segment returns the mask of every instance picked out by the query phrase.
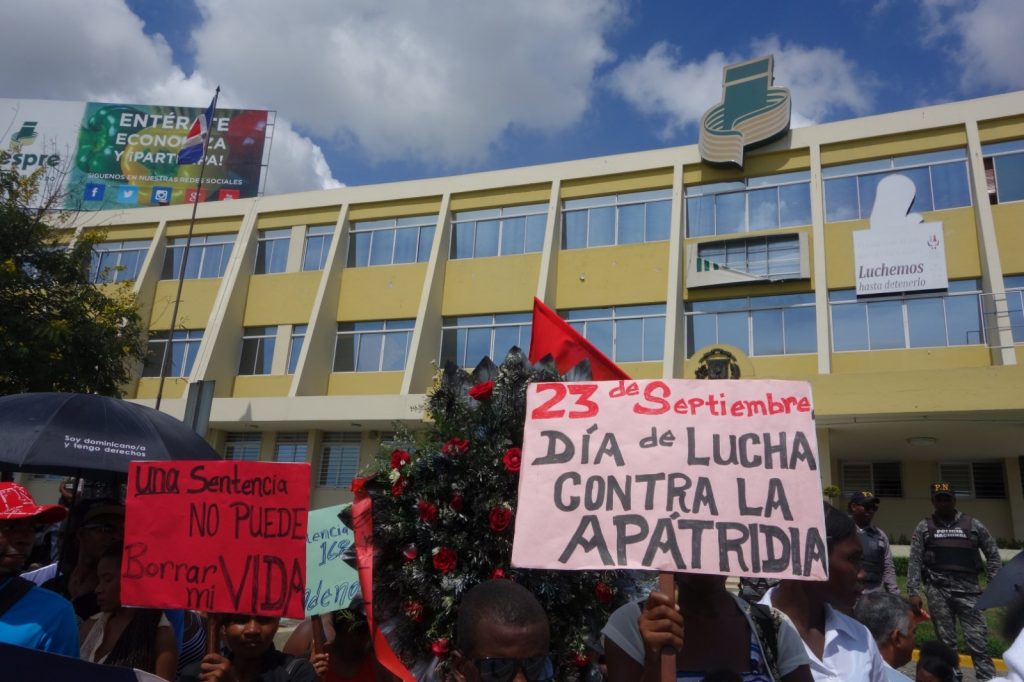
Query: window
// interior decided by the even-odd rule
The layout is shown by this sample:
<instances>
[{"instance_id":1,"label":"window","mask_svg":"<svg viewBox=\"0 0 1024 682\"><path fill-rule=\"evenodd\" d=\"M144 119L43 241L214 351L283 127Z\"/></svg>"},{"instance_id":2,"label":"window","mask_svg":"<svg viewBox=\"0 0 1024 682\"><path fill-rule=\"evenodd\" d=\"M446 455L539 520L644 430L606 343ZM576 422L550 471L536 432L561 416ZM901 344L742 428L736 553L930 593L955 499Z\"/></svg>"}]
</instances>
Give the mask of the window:
<instances>
[{"instance_id":1,"label":"window","mask_svg":"<svg viewBox=\"0 0 1024 682\"><path fill-rule=\"evenodd\" d=\"M990 202L993 204L1024 200L1024 140L1012 141L983 145L982 149Z\"/></svg>"},{"instance_id":2,"label":"window","mask_svg":"<svg viewBox=\"0 0 1024 682\"><path fill-rule=\"evenodd\" d=\"M333 237L334 225L307 226L305 238L302 267L302 271L314 271L324 269Z\"/></svg>"},{"instance_id":3,"label":"window","mask_svg":"<svg viewBox=\"0 0 1024 682\"><path fill-rule=\"evenodd\" d=\"M571 199L563 201L562 249L571 249L668 240L671 218L671 189L657 190L579 199Z\"/></svg>"},{"instance_id":4,"label":"window","mask_svg":"<svg viewBox=\"0 0 1024 682\"><path fill-rule=\"evenodd\" d=\"M414 320L389 320L385 321L339 322L337 336L333 372L354 372L404 371L415 322Z\"/></svg>"},{"instance_id":5,"label":"window","mask_svg":"<svg viewBox=\"0 0 1024 682\"><path fill-rule=\"evenodd\" d=\"M260 230L257 242L257 250L254 274L267 274L282 273L287 270L288 253L292 230L289 228L272 230Z\"/></svg>"},{"instance_id":6,"label":"window","mask_svg":"<svg viewBox=\"0 0 1024 682\"><path fill-rule=\"evenodd\" d=\"M687 352L690 357L699 349L709 345L724 344L735 346L748 355L781 355L813 353L817 352L816 337L816 319L813 294L807 293L691 302L686 304L687 334Z\"/></svg>"},{"instance_id":7,"label":"window","mask_svg":"<svg viewBox=\"0 0 1024 682\"><path fill-rule=\"evenodd\" d=\"M308 326L306 325L293 325L290 337L287 372L289 374L294 374L295 372Z\"/></svg>"},{"instance_id":8,"label":"window","mask_svg":"<svg viewBox=\"0 0 1024 682\"><path fill-rule=\"evenodd\" d=\"M150 240L130 240L98 243L94 245L90 264L89 281L95 283L105 283L127 281L136 279L144 261L146 253L150 244Z\"/></svg>"},{"instance_id":9,"label":"window","mask_svg":"<svg viewBox=\"0 0 1024 682\"><path fill-rule=\"evenodd\" d=\"M265 327L246 327L243 334L241 356L238 375L267 375L272 373L272 368L277 329L276 325Z\"/></svg>"},{"instance_id":10,"label":"window","mask_svg":"<svg viewBox=\"0 0 1024 682\"><path fill-rule=\"evenodd\" d=\"M178 330L174 332L165 367L165 376L172 377L187 377L190 373L202 340L203 330ZM160 367L168 338L168 332L150 332L148 342L147 357L142 376L147 377L156 377L160 375Z\"/></svg>"},{"instance_id":11,"label":"window","mask_svg":"<svg viewBox=\"0 0 1024 682\"><path fill-rule=\"evenodd\" d=\"M443 367L449 360L461 367L475 367L486 355L499 365L513 345L527 352L530 340L532 315L528 313L501 314L452 317L444 318L442 324L442 338L439 364Z\"/></svg>"},{"instance_id":12,"label":"window","mask_svg":"<svg viewBox=\"0 0 1024 682\"><path fill-rule=\"evenodd\" d=\"M743 232L811 224L810 207L809 170L736 181L686 187L687 236L694 237Z\"/></svg>"},{"instance_id":13,"label":"window","mask_svg":"<svg viewBox=\"0 0 1024 682\"><path fill-rule=\"evenodd\" d=\"M665 326L665 304L570 310L565 312L564 316L568 323L608 357L617 362L660 361L663 357Z\"/></svg>"},{"instance_id":14,"label":"window","mask_svg":"<svg viewBox=\"0 0 1024 682\"><path fill-rule=\"evenodd\" d=\"M274 451L274 461L288 463L302 463L306 461L308 435L304 432L297 433L281 433L277 435Z\"/></svg>"},{"instance_id":15,"label":"window","mask_svg":"<svg viewBox=\"0 0 1024 682\"><path fill-rule=\"evenodd\" d=\"M734 270L773 279L783 279L801 276L800 236L796 234L783 235L698 243L698 258Z\"/></svg>"},{"instance_id":16,"label":"window","mask_svg":"<svg viewBox=\"0 0 1024 682\"><path fill-rule=\"evenodd\" d=\"M452 227L451 258L456 259L530 253L542 251L547 218L547 203L522 206L459 212L455 213Z\"/></svg>"},{"instance_id":17,"label":"window","mask_svg":"<svg viewBox=\"0 0 1024 682\"><path fill-rule=\"evenodd\" d=\"M361 433L330 432L324 434L321 455L318 487L349 488L352 480L358 471L359 464Z\"/></svg>"},{"instance_id":18,"label":"window","mask_svg":"<svg viewBox=\"0 0 1024 682\"><path fill-rule=\"evenodd\" d=\"M184 267L184 279L214 278L223 276L231 252L235 237L234 235L209 235L192 237L187 260ZM162 279L177 279L181 268L187 237L171 238L166 254L162 275Z\"/></svg>"},{"instance_id":19,"label":"window","mask_svg":"<svg viewBox=\"0 0 1024 682\"><path fill-rule=\"evenodd\" d=\"M429 258L437 218L433 215L359 222L352 224L348 265L357 267L418 262L426 262Z\"/></svg>"},{"instance_id":20,"label":"window","mask_svg":"<svg viewBox=\"0 0 1024 682\"><path fill-rule=\"evenodd\" d=\"M257 461L259 458L261 443L261 433L239 432L228 432L226 436L224 454L224 458L228 460L243 461Z\"/></svg>"},{"instance_id":21,"label":"window","mask_svg":"<svg viewBox=\"0 0 1024 682\"><path fill-rule=\"evenodd\" d=\"M899 462L847 462L842 464L842 487L843 495L847 496L858 491L872 491L877 497L888 498L899 498L903 497L901 467Z\"/></svg>"},{"instance_id":22,"label":"window","mask_svg":"<svg viewBox=\"0 0 1024 682\"><path fill-rule=\"evenodd\" d=\"M1004 467L1001 461L993 462L968 462L954 463L944 462L939 464L939 480L948 482L952 485L958 496L980 499L1007 499Z\"/></svg>"},{"instance_id":23,"label":"window","mask_svg":"<svg viewBox=\"0 0 1024 682\"><path fill-rule=\"evenodd\" d=\"M918 212L946 209L971 205L965 149L954 150L888 158L823 168L826 211L826 221L835 222L869 217L873 207L876 189L880 181L888 175L897 174L905 175L914 182L916 189L912 210Z\"/></svg>"},{"instance_id":24,"label":"window","mask_svg":"<svg viewBox=\"0 0 1024 682\"><path fill-rule=\"evenodd\" d=\"M1004 285L1006 293L1007 307L1010 320L1012 335L1015 343L1024 343L1024 275L1004 276Z\"/></svg>"},{"instance_id":25,"label":"window","mask_svg":"<svg viewBox=\"0 0 1024 682\"><path fill-rule=\"evenodd\" d=\"M858 301L854 290L829 291L833 351L849 351L954 346L985 343L978 279L950 281L948 293L897 296Z\"/></svg>"}]
</instances>

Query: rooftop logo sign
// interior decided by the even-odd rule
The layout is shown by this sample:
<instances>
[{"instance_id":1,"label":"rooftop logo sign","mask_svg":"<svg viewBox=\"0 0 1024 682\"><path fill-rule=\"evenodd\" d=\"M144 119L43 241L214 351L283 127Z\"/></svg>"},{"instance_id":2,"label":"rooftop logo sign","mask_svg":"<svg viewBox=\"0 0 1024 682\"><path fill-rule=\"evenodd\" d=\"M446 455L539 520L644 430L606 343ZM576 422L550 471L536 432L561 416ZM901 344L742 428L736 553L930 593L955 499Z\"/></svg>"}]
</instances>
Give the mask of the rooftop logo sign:
<instances>
[{"instance_id":1,"label":"rooftop logo sign","mask_svg":"<svg viewBox=\"0 0 1024 682\"><path fill-rule=\"evenodd\" d=\"M924 222L920 214L910 212L916 193L916 187L910 178L898 174L885 177L878 185L868 229L854 232L855 275L857 295L892 294L911 291L945 289L948 285L943 227L941 222Z\"/></svg>"},{"instance_id":2,"label":"rooftop logo sign","mask_svg":"<svg viewBox=\"0 0 1024 682\"><path fill-rule=\"evenodd\" d=\"M727 66L723 70L723 97L721 102L708 110L702 118L698 148L701 158L709 164L743 166L744 151L773 141L786 134L790 129L791 103L789 89L780 87L772 87L774 58L771 54L748 61Z\"/></svg>"}]
</instances>

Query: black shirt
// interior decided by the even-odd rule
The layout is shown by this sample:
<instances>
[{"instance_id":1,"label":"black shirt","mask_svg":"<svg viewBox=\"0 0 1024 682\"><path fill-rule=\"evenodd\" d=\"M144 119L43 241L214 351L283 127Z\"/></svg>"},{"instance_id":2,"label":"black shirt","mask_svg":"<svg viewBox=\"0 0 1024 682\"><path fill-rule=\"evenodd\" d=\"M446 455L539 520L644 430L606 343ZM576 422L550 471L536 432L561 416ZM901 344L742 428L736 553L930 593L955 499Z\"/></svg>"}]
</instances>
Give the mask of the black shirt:
<instances>
[{"instance_id":1,"label":"black shirt","mask_svg":"<svg viewBox=\"0 0 1024 682\"><path fill-rule=\"evenodd\" d=\"M319 682L313 667L308 660L282 653L272 648L262 657L263 671L257 679L261 682ZM184 668L178 678L178 682L198 682L201 671L201 661ZM233 657L229 655L229 659Z\"/></svg>"}]
</instances>

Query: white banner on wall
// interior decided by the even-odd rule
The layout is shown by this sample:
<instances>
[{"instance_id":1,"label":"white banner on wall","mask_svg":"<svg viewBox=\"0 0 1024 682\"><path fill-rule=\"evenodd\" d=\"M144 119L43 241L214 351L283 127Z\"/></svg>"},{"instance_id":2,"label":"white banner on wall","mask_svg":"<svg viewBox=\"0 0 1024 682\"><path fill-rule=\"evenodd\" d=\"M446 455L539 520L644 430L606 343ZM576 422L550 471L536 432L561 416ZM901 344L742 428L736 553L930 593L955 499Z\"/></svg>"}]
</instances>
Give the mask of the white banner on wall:
<instances>
[{"instance_id":1,"label":"white banner on wall","mask_svg":"<svg viewBox=\"0 0 1024 682\"><path fill-rule=\"evenodd\" d=\"M948 285L944 234L942 222L923 223L920 214L910 213L916 190L912 180L899 174L886 177L879 183L868 229L854 232L855 278L857 295L895 294L915 291L945 289Z\"/></svg>"}]
</instances>

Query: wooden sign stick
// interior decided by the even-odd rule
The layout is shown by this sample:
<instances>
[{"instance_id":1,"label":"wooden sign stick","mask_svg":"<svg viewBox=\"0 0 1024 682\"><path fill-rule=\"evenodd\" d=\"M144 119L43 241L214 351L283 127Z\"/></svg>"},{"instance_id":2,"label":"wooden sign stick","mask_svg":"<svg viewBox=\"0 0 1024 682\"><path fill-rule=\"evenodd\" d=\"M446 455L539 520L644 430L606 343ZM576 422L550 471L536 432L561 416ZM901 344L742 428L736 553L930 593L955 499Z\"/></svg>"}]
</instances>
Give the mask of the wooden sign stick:
<instances>
[{"instance_id":1,"label":"wooden sign stick","mask_svg":"<svg viewBox=\"0 0 1024 682\"><path fill-rule=\"evenodd\" d=\"M677 655L675 651L671 650L663 650L661 657L661 673L660 678L662 682L672 682L676 679L677 659ZM675 587L674 574L670 572L659 572L658 583L658 590L667 595L671 599L675 600Z\"/></svg>"}]
</instances>

